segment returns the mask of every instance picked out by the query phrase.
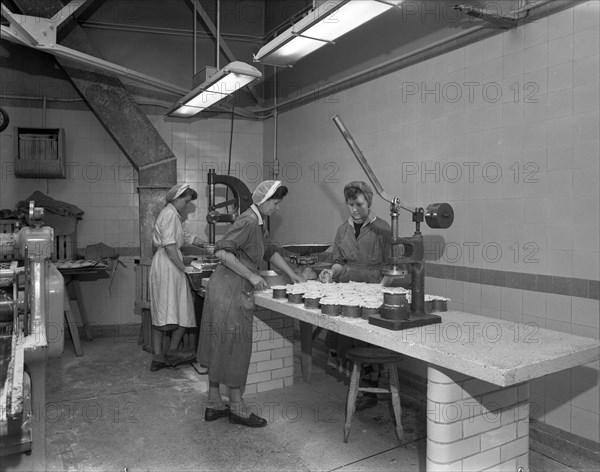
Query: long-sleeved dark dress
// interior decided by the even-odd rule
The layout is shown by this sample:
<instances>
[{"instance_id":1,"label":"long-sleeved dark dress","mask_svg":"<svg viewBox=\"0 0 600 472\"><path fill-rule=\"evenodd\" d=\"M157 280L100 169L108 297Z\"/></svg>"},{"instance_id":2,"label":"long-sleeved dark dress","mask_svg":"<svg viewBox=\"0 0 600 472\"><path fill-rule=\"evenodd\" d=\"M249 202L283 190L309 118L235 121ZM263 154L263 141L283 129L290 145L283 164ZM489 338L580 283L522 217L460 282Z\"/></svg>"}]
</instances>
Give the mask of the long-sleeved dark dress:
<instances>
[{"instance_id":1,"label":"long-sleeved dark dress","mask_svg":"<svg viewBox=\"0 0 600 472\"><path fill-rule=\"evenodd\" d=\"M253 287L250 282L224 265L220 265L211 276L207 287L201 323L200 336L197 359L201 365L208 367L210 380L232 387L241 387L245 385L251 356L253 316L254 312ZM233 253L243 265L254 272L258 273L261 259L268 261L277 249L273 244L264 225L257 208L253 205L236 219L221 241L215 245L215 251L223 250Z\"/></svg>"}]
</instances>

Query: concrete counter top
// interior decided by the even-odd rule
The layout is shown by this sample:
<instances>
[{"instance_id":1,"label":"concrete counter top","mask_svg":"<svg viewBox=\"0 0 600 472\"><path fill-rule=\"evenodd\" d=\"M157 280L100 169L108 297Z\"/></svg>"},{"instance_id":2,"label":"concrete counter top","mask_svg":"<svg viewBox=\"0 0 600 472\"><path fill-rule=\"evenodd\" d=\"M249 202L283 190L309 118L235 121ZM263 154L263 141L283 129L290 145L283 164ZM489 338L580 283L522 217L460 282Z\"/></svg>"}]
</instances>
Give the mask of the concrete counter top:
<instances>
[{"instance_id":1,"label":"concrete counter top","mask_svg":"<svg viewBox=\"0 0 600 472\"><path fill-rule=\"evenodd\" d=\"M255 293L254 301L256 305L291 317L312 325L318 326L425 361L436 366L442 367L504 387L513 385L600 359L600 341L593 339L549 330L532 325L485 317L456 311L438 312L442 317L442 323L398 331L389 330L369 324L367 320L328 316L315 309L306 309L303 305L272 298L271 290Z\"/></svg>"}]
</instances>

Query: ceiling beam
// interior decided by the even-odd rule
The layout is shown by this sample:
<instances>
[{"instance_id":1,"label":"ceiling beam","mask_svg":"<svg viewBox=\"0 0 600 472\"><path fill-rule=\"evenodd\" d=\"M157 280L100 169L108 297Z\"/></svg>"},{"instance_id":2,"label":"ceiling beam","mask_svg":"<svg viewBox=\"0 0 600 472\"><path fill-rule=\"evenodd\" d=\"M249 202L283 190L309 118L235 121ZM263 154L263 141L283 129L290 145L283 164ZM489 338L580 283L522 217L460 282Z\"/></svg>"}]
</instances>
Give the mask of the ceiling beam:
<instances>
[{"instance_id":1,"label":"ceiling beam","mask_svg":"<svg viewBox=\"0 0 600 472\"><path fill-rule=\"evenodd\" d=\"M188 0L188 1L197 13L197 14L213 37L217 40L217 29L206 11L198 0ZM225 41L223 40L221 35L219 35L218 42L228 62L232 62L237 60L235 56ZM260 96L250 87L247 88L259 106L264 106L264 102ZM197 21L195 17L193 21ZM220 54L219 50L216 54Z\"/></svg>"},{"instance_id":2,"label":"ceiling beam","mask_svg":"<svg viewBox=\"0 0 600 472\"><path fill-rule=\"evenodd\" d=\"M86 66L96 68L133 79L144 84L149 85L158 89L179 95L185 95L189 90L105 60L61 45L56 45L57 20L62 18L59 24L72 16L72 10L68 8L75 2L74 8L80 7L89 0L74 0L61 10L49 20L44 18L15 14L2 4L2 13L8 20L11 28L1 25L2 36L6 39L23 44L53 55L79 62ZM67 10L71 12L67 14Z\"/></svg>"},{"instance_id":3,"label":"ceiling beam","mask_svg":"<svg viewBox=\"0 0 600 472\"><path fill-rule=\"evenodd\" d=\"M91 4L92 0L72 0L66 5L57 13L51 18L51 21L54 22L57 28L72 17L77 11L82 11L84 6L87 4Z\"/></svg>"},{"instance_id":4,"label":"ceiling beam","mask_svg":"<svg viewBox=\"0 0 600 472\"><path fill-rule=\"evenodd\" d=\"M16 14L11 11L3 4L0 5L2 15L10 22L10 28L14 33L17 36L23 40L28 44L35 46L39 44L43 39L39 37L40 33L40 29L38 24L48 20L41 19L41 22L36 21L36 18L26 15ZM33 26L34 24L39 27L34 29ZM54 31L54 40L56 36Z\"/></svg>"},{"instance_id":5,"label":"ceiling beam","mask_svg":"<svg viewBox=\"0 0 600 472\"><path fill-rule=\"evenodd\" d=\"M56 61L63 69L73 85L103 127L138 172L140 209L139 214L141 259L145 261L152 259L152 228L156 217L164 205L164 191L177 182L176 158L172 151L117 77L109 73L80 67L79 63L64 57L54 56ZM100 55L87 36L85 31L74 21L60 42L62 46L99 59ZM64 8L64 4L58 0L13 0L21 12L30 16L51 18Z\"/></svg>"},{"instance_id":6,"label":"ceiling beam","mask_svg":"<svg viewBox=\"0 0 600 472\"><path fill-rule=\"evenodd\" d=\"M184 96L189 90L173 84L119 65L60 45L48 46L39 45L35 48L41 51L63 58L72 60L81 64L113 73L117 75L134 79L139 82L152 86L161 90Z\"/></svg>"},{"instance_id":7,"label":"ceiling beam","mask_svg":"<svg viewBox=\"0 0 600 472\"><path fill-rule=\"evenodd\" d=\"M26 46L33 47L36 46L32 43L30 38L24 36L15 29L8 27L4 25L0 25L0 30L2 39L17 43Z\"/></svg>"}]
</instances>

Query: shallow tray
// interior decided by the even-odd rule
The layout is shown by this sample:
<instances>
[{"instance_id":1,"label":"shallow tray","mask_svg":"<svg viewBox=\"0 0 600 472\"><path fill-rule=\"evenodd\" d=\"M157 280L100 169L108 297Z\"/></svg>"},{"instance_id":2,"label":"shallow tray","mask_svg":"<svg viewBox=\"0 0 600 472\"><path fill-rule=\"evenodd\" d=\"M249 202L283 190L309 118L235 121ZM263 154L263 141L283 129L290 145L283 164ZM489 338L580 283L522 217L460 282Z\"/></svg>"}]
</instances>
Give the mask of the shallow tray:
<instances>
[{"instance_id":1,"label":"shallow tray","mask_svg":"<svg viewBox=\"0 0 600 472\"><path fill-rule=\"evenodd\" d=\"M294 244L284 245L283 248L287 251L294 254L301 256L306 256L323 252L327 250L331 246L330 242L329 244L307 243L309 244Z\"/></svg>"}]
</instances>

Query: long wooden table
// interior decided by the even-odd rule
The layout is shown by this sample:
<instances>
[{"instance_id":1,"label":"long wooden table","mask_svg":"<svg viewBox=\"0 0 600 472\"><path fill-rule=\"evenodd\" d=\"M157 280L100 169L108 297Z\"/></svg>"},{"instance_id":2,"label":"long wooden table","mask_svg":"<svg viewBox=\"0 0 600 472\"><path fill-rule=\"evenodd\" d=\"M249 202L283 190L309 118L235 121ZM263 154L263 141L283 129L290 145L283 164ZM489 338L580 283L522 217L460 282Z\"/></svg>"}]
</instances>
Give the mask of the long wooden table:
<instances>
[{"instance_id":1,"label":"long wooden table","mask_svg":"<svg viewBox=\"0 0 600 472\"><path fill-rule=\"evenodd\" d=\"M303 305L273 298L270 290L255 293L254 301L256 305L300 320L302 352L302 369L304 382L309 382L312 359L312 326L318 326L424 361L428 363L428 425L427 470L477 470L500 465L504 469L516 470L521 467L528 471L529 381L553 373L592 362L600 359L600 342L594 339L549 330L532 325L485 317L457 311L438 313L442 318L442 323L399 331L394 331L368 324L367 320L324 315L317 309L306 309ZM489 415L494 412L514 416L514 423L495 425L489 421ZM442 413L450 405L460 412L456 418ZM470 425L483 423L483 431L470 435ZM502 434L505 442L497 445L499 430ZM474 402L466 414L466 404L469 400Z\"/></svg>"}]
</instances>

